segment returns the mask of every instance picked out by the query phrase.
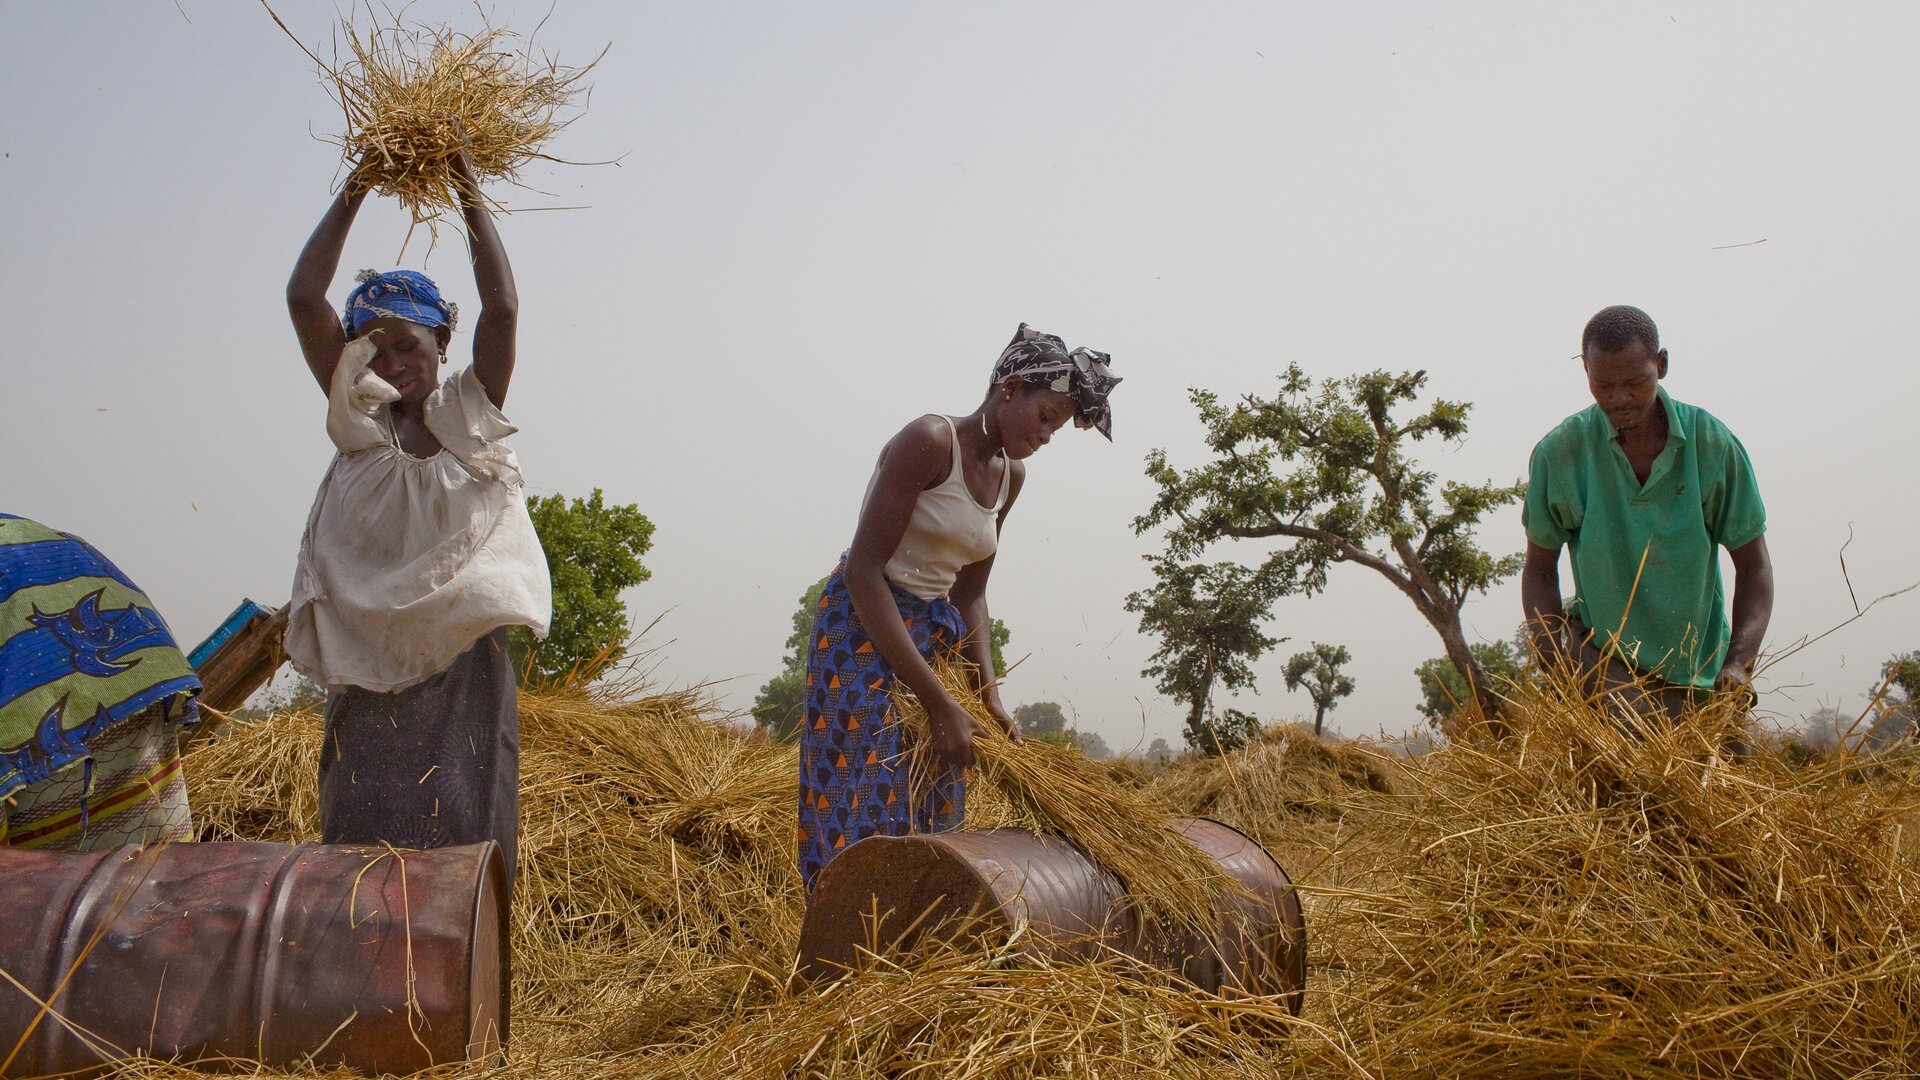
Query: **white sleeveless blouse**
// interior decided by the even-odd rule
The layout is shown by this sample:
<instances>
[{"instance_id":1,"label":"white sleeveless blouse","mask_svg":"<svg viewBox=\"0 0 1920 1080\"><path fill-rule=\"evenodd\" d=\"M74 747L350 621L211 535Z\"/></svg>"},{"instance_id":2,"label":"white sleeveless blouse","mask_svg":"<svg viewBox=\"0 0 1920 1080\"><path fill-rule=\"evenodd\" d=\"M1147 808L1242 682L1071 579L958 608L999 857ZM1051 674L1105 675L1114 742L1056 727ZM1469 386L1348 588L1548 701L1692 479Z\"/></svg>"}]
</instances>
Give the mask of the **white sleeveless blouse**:
<instances>
[{"instance_id":1,"label":"white sleeveless blouse","mask_svg":"<svg viewBox=\"0 0 1920 1080\"><path fill-rule=\"evenodd\" d=\"M444 450L424 459L401 451L391 425L390 404L399 395L366 368L374 352L371 342L349 342L332 378L326 428L338 451L321 484L302 540L285 636L286 653L297 669L324 687L354 686L381 692L400 691L444 670L475 641L499 626L527 625L544 638L551 616L551 588L546 561L526 507L517 457L501 440L518 430L492 405L471 367L445 381L424 403L423 420Z\"/></svg>"},{"instance_id":2,"label":"white sleeveless blouse","mask_svg":"<svg viewBox=\"0 0 1920 1080\"><path fill-rule=\"evenodd\" d=\"M920 492L902 540L884 568L885 577L895 585L924 600L947 597L961 568L994 555L997 547L997 521L1010 489L1011 465L1002 450L1003 476L994 506L980 506L966 485L959 441L951 418L942 416L950 432L951 466L947 477L937 486ZM874 480L870 481L865 499L871 497Z\"/></svg>"}]
</instances>

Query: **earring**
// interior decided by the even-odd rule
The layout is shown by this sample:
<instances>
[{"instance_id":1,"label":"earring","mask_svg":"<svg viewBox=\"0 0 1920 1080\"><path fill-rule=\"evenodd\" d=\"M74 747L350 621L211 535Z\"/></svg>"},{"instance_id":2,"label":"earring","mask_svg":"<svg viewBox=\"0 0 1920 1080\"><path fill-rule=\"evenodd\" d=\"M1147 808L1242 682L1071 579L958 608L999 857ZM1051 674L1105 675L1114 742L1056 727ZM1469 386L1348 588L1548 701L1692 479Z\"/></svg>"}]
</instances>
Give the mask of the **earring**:
<instances>
[{"instance_id":1,"label":"earring","mask_svg":"<svg viewBox=\"0 0 1920 1080\"><path fill-rule=\"evenodd\" d=\"M1012 396L1010 391L1003 391L1003 400L1010 402Z\"/></svg>"},{"instance_id":2,"label":"earring","mask_svg":"<svg viewBox=\"0 0 1920 1080\"><path fill-rule=\"evenodd\" d=\"M449 363L449 357L444 353L442 353L439 358L441 364L444 365Z\"/></svg>"}]
</instances>

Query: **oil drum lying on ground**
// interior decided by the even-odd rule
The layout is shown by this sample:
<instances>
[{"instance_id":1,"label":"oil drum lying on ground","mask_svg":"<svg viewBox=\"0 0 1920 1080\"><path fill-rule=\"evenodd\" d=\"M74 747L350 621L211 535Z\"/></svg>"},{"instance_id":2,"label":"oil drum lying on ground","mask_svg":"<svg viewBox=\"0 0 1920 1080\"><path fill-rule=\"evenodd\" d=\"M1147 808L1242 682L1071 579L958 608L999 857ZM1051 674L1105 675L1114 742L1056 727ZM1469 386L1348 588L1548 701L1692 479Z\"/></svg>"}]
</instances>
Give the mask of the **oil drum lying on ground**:
<instances>
[{"instance_id":1,"label":"oil drum lying on ground","mask_svg":"<svg viewBox=\"0 0 1920 1080\"><path fill-rule=\"evenodd\" d=\"M1235 898L1215 937L1206 940L1140 925L1120 883L1065 840L1009 828L867 838L843 850L820 874L801 932L801 974L810 979L828 978L859 963L861 954L900 955L940 942L979 935L1003 941L1019 931L1036 947L1055 957L1092 957L1114 950L1173 970L1204 990L1286 995L1287 1008L1298 1015L1306 977L1306 928L1299 898L1284 870L1257 842L1227 825L1207 819L1178 819L1175 827L1246 887L1249 895Z\"/></svg>"},{"instance_id":2,"label":"oil drum lying on ground","mask_svg":"<svg viewBox=\"0 0 1920 1080\"><path fill-rule=\"evenodd\" d=\"M180 844L79 853L0 848L0 908L13 925L0 939L0 968L20 985L0 984L0 1056L10 1077L85 1072L134 1052L186 1062L216 1058L346 1065L368 1073L409 1072L447 1061L501 1059L507 1034L506 880L499 850L493 842L427 851L398 851L372 847L235 842Z\"/></svg>"}]
</instances>

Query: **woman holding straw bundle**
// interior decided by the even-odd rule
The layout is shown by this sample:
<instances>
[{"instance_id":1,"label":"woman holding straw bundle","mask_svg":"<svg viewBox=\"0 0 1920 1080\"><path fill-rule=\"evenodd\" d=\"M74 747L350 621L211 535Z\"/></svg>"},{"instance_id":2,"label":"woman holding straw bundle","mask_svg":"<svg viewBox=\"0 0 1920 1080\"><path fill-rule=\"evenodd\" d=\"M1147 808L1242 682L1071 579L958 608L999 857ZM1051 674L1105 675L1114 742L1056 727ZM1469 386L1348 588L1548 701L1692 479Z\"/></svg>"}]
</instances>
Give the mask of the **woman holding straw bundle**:
<instances>
[{"instance_id":1,"label":"woman holding straw bundle","mask_svg":"<svg viewBox=\"0 0 1920 1080\"><path fill-rule=\"evenodd\" d=\"M517 430L500 412L515 365L517 301L512 273L463 145L451 160L482 306L475 326L472 365L440 381L458 311L430 279L414 271L362 272L340 315L325 296L365 191L364 168L351 176L298 256L286 296L307 366L328 398L327 431L338 450L316 497L302 542L284 642L295 667L328 689L319 781L323 841L423 848L497 840L511 879L517 853L518 719L514 673L508 660L506 627L525 624L544 636L552 606L547 565L526 508L517 458L503 440Z\"/></svg>"},{"instance_id":2,"label":"woman holding straw bundle","mask_svg":"<svg viewBox=\"0 0 1920 1080\"><path fill-rule=\"evenodd\" d=\"M1110 374L1108 355L1082 348L1068 351L1060 338L1022 325L995 365L987 395L976 410L964 416L926 415L907 425L884 446L869 484L851 547L827 581L812 627L800 758L799 866L809 896L821 871L843 848L873 834L897 836L956 828L964 818L965 770L973 764L973 738L986 733L977 719L947 692L929 661L942 652L968 661L974 690L985 709L1017 742L1017 730L999 697L987 630L991 625L986 596L1000 529L1022 489L1026 460L1070 419L1111 439L1108 394L1120 380ZM904 682L926 712L933 748L944 765L938 776L909 778L909 740L892 701L896 680Z\"/></svg>"}]
</instances>

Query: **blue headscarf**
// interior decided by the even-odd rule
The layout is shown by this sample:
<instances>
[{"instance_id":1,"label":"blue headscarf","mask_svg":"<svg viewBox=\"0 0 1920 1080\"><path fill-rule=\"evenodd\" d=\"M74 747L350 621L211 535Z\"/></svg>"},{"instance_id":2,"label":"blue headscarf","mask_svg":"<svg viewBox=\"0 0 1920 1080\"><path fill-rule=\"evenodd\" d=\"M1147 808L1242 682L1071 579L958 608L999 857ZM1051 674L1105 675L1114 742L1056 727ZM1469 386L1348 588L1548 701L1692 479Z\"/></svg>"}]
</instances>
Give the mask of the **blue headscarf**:
<instances>
[{"instance_id":1,"label":"blue headscarf","mask_svg":"<svg viewBox=\"0 0 1920 1080\"><path fill-rule=\"evenodd\" d=\"M398 270L382 274L369 269L356 274L357 286L348 296L343 317L343 326L348 338L357 338L368 322L381 317L394 317L429 327L445 326L452 331L457 321L457 305L443 299L435 283L424 275L411 270Z\"/></svg>"}]
</instances>

